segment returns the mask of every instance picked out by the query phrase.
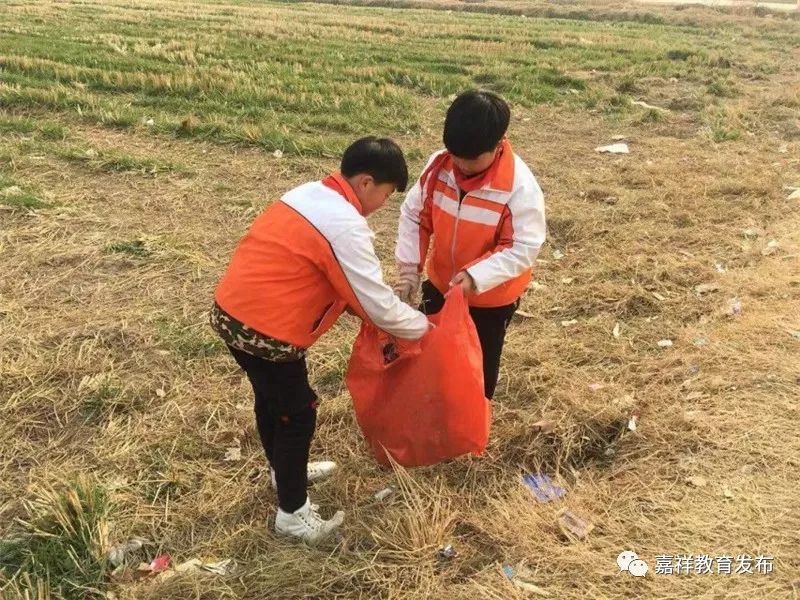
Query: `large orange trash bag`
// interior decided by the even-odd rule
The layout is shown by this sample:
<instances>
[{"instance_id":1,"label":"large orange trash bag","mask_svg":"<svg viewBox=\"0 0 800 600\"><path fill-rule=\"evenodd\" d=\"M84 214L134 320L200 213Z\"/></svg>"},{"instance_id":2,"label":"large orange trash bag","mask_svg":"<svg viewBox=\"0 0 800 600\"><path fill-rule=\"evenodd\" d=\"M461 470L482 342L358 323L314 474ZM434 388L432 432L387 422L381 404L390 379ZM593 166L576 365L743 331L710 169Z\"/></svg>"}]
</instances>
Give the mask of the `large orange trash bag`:
<instances>
[{"instance_id":1,"label":"large orange trash bag","mask_svg":"<svg viewBox=\"0 0 800 600\"><path fill-rule=\"evenodd\" d=\"M437 326L416 342L406 342L390 337L370 324L363 323L354 345L346 377L346 384L352 397L358 423L379 463L389 466L388 454L402 466L430 465L468 453L480 454L487 446L491 416L490 402L485 398L480 343L461 288L457 286L448 292L442 311L428 318Z\"/></svg>"}]
</instances>

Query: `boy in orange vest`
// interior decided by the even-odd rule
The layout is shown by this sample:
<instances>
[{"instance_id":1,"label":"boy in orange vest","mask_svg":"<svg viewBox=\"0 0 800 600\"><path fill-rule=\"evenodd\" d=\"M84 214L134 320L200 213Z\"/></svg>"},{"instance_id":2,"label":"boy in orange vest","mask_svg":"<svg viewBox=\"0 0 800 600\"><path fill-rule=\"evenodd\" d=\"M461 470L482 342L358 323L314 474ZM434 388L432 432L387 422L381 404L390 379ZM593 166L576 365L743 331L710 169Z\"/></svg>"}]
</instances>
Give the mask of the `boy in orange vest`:
<instances>
[{"instance_id":1,"label":"boy in orange vest","mask_svg":"<svg viewBox=\"0 0 800 600\"><path fill-rule=\"evenodd\" d=\"M443 304L443 295L452 285L461 285L466 293L483 352L485 396L492 399L498 378L500 359L507 327L531 278L532 267L546 236L543 194L534 176L505 137L510 119L510 108L504 100L491 92L472 90L460 94L448 109L444 125L443 141L446 149L432 155L420 178L407 195L401 209L396 253L399 275L395 290L403 300L410 303L416 295L426 260L428 278L422 285L422 310L428 314L438 313Z\"/></svg>"},{"instance_id":2,"label":"boy in orange vest","mask_svg":"<svg viewBox=\"0 0 800 600\"><path fill-rule=\"evenodd\" d=\"M272 482L277 491L279 505L274 530L313 544L331 535L341 524L345 514L339 510L330 521L322 519L306 494L307 483L330 476L336 465L330 461L309 463L309 450L316 423L317 396L309 384L305 359L307 349L334 324L345 308L392 335L407 340L420 339L430 327L425 315L402 302L384 282L373 244L374 235L364 218L382 206L395 190L406 190L408 171L402 151L392 140L367 137L354 142L344 153L339 172L291 190L261 213L239 244L216 290L210 321L250 380L254 391L257 428L271 469Z\"/></svg>"}]
</instances>

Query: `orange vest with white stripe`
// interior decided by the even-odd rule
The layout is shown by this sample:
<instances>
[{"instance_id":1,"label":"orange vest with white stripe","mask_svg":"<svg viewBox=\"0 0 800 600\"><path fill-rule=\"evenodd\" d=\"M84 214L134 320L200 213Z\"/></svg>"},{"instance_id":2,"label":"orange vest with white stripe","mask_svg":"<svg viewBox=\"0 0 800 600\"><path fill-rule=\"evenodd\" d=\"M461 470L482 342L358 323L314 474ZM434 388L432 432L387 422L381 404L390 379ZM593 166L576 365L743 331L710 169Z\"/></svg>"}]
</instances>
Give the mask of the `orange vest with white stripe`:
<instances>
[{"instance_id":1,"label":"orange vest with white stripe","mask_svg":"<svg viewBox=\"0 0 800 600\"><path fill-rule=\"evenodd\" d=\"M420 271L427 260L427 274L432 283L443 293L448 289L449 283L458 272L466 270L475 282L477 293L469 297L469 305L479 307L493 307L506 305L516 301L528 287L536 257L545 239L544 201L542 191L530 170L514 152L509 142L504 140L489 179L478 189L460 195L452 159L446 150L432 156L420 179L408 194L401 209L396 258L401 263L418 265Z\"/></svg>"},{"instance_id":2,"label":"orange vest with white stripe","mask_svg":"<svg viewBox=\"0 0 800 600\"><path fill-rule=\"evenodd\" d=\"M230 263L215 292L215 301L229 315L262 334L304 348L309 347L331 327L348 305L359 316L392 335L406 339L418 339L428 330L428 322L425 316L400 301L383 280L380 265L373 246L374 235L368 226L357 197L345 179L337 173L320 182L307 183L292 190L270 206L257 218L234 252Z\"/></svg>"}]
</instances>

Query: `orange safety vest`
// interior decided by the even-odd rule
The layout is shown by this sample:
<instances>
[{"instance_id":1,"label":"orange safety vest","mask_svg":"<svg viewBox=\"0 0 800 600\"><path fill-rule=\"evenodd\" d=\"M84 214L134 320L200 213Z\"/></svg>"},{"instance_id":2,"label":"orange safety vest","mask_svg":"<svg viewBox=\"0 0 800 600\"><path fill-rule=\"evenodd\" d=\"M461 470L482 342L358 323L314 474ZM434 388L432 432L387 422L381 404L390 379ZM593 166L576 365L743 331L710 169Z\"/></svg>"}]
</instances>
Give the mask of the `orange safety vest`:
<instances>
[{"instance_id":1,"label":"orange safety vest","mask_svg":"<svg viewBox=\"0 0 800 600\"><path fill-rule=\"evenodd\" d=\"M416 340L428 330L428 321L422 314L401 302L383 281L379 262L372 243L374 236L362 214L362 208L353 190L341 175L334 174L322 181L301 185L267 208L255 221L234 252L230 263L215 291L215 301L224 312L261 334L303 348L309 347L330 328L348 305L360 316L396 337Z\"/></svg>"},{"instance_id":2,"label":"orange safety vest","mask_svg":"<svg viewBox=\"0 0 800 600\"><path fill-rule=\"evenodd\" d=\"M443 293L448 289L449 283L458 272L465 270L474 278L478 293L469 296L469 305L479 307L495 307L513 303L526 289L531 278L533 263L545 239L544 198L536 179L522 160L515 155L508 140L503 140L500 153L480 188L467 192L460 198L454 164L449 153L445 151L434 155L417 183L407 196L402 208L396 253L397 261L407 264L416 264L421 271L427 259L427 273L432 283Z\"/></svg>"}]
</instances>

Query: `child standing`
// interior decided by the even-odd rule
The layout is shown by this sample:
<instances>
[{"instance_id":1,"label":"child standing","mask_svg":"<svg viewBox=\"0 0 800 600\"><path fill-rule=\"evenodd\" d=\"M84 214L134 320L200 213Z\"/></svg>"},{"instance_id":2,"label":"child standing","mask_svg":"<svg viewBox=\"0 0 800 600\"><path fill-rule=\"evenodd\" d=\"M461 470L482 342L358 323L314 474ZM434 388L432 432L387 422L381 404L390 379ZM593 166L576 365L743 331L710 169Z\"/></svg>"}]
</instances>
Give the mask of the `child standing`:
<instances>
[{"instance_id":1,"label":"child standing","mask_svg":"<svg viewBox=\"0 0 800 600\"><path fill-rule=\"evenodd\" d=\"M308 463L309 450L316 423L317 396L309 384L305 358L307 349L330 328L346 308L395 337L412 340L422 337L430 327L425 315L403 303L384 282L373 244L374 235L364 218L382 206L395 189L405 190L408 174L402 151L392 140L369 137L354 142L343 154L339 173L296 187L266 209L256 220L240 242L216 291L210 321L250 380L254 392L256 422L280 503L274 526L278 533L294 536L313 544L331 535L341 524L345 514L339 510L331 520L322 519L306 493L307 482L330 476L336 464L329 462Z\"/></svg>"},{"instance_id":2,"label":"child standing","mask_svg":"<svg viewBox=\"0 0 800 600\"><path fill-rule=\"evenodd\" d=\"M543 194L531 170L515 153L505 136L510 120L510 108L504 100L491 92L472 90L460 94L448 109L444 125L443 141L446 149L431 156L419 180L408 193L402 206L396 250L399 278L395 290L404 301L411 302L419 288L423 267L427 261L427 279L422 285L422 310L427 314L437 313L443 305L443 295L452 285L461 285L466 293L483 352L485 395L491 399L495 390L506 329L531 278L533 264L544 241L546 232Z\"/></svg>"}]
</instances>

